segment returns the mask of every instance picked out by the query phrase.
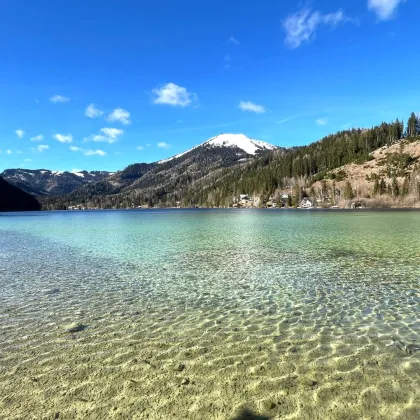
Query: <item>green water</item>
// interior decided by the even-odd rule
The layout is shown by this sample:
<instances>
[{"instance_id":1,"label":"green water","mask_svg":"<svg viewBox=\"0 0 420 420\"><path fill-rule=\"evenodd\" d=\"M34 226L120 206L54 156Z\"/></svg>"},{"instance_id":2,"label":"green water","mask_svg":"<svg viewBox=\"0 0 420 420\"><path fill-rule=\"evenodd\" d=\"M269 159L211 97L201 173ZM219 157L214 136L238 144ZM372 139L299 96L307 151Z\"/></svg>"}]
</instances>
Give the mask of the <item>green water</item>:
<instances>
[{"instance_id":1,"label":"green water","mask_svg":"<svg viewBox=\"0 0 420 420\"><path fill-rule=\"evenodd\" d=\"M265 418L326 419L420 419L420 212L379 211L375 212L252 210L153 210L6 214L0 216L0 419L76 418L233 419L245 408ZM86 329L69 334L67 325L80 322Z\"/></svg>"}]
</instances>

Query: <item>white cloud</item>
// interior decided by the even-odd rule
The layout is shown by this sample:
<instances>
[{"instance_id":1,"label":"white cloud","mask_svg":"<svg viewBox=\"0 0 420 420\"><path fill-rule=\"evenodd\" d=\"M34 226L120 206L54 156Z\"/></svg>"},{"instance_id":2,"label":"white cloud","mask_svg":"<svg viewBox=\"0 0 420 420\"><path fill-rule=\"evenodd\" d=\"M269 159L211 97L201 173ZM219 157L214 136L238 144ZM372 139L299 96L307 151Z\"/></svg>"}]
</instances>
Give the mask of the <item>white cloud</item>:
<instances>
[{"instance_id":1,"label":"white cloud","mask_svg":"<svg viewBox=\"0 0 420 420\"><path fill-rule=\"evenodd\" d=\"M8 149L6 150L6 154L11 155L12 154L12 150Z\"/></svg>"},{"instance_id":2,"label":"white cloud","mask_svg":"<svg viewBox=\"0 0 420 420\"><path fill-rule=\"evenodd\" d=\"M29 139L32 141L41 141L45 138L44 137L41 133L40 135L38 135Z\"/></svg>"},{"instance_id":3,"label":"white cloud","mask_svg":"<svg viewBox=\"0 0 420 420\"><path fill-rule=\"evenodd\" d=\"M406 0L368 0L368 8L374 12L379 20L388 20L394 17L396 10L400 3L404 3Z\"/></svg>"},{"instance_id":4,"label":"white cloud","mask_svg":"<svg viewBox=\"0 0 420 420\"><path fill-rule=\"evenodd\" d=\"M70 146L70 150L76 152L81 152L86 156L105 156L106 154L107 153L103 151L98 149L96 150L89 149L85 149L78 147L74 146Z\"/></svg>"},{"instance_id":5,"label":"white cloud","mask_svg":"<svg viewBox=\"0 0 420 420\"><path fill-rule=\"evenodd\" d=\"M21 129L17 129L15 132L18 137L19 138L23 138L25 134L25 131Z\"/></svg>"},{"instance_id":6,"label":"white cloud","mask_svg":"<svg viewBox=\"0 0 420 420\"><path fill-rule=\"evenodd\" d=\"M115 140L123 134L125 132L121 129L113 128L102 128L100 131L106 136L110 138Z\"/></svg>"},{"instance_id":7,"label":"white cloud","mask_svg":"<svg viewBox=\"0 0 420 420\"><path fill-rule=\"evenodd\" d=\"M32 162L32 159L28 158L24 159L24 162Z\"/></svg>"},{"instance_id":8,"label":"white cloud","mask_svg":"<svg viewBox=\"0 0 420 420\"><path fill-rule=\"evenodd\" d=\"M98 149L96 150L92 150L88 149L90 150L84 150L84 155L89 156L105 156L106 154L107 153L103 151Z\"/></svg>"},{"instance_id":9,"label":"white cloud","mask_svg":"<svg viewBox=\"0 0 420 420\"><path fill-rule=\"evenodd\" d=\"M317 29L321 25L328 26L334 28L341 22L352 21L354 22L354 20L346 16L341 9L333 13L323 14L318 11L313 11L309 8L306 7L287 17L283 22L283 28L286 33L285 42L286 46L292 49L298 48L302 43L311 41L315 37Z\"/></svg>"},{"instance_id":10,"label":"white cloud","mask_svg":"<svg viewBox=\"0 0 420 420\"><path fill-rule=\"evenodd\" d=\"M38 152L42 152L49 149L49 146L47 145L38 145L36 149L37 149Z\"/></svg>"},{"instance_id":11,"label":"white cloud","mask_svg":"<svg viewBox=\"0 0 420 420\"><path fill-rule=\"evenodd\" d=\"M320 118L316 120L316 124L320 126L325 125L328 123L328 119L326 118Z\"/></svg>"},{"instance_id":12,"label":"white cloud","mask_svg":"<svg viewBox=\"0 0 420 420\"><path fill-rule=\"evenodd\" d=\"M229 42L233 43L237 45L241 44L240 43L235 37L231 36L229 39Z\"/></svg>"},{"instance_id":13,"label":"white cloud","mask_svg":"<svg viewBox=\"0 0 420 420\"><path fill-rule=\"evenodd\" d=\"M58 141L62 143L70 143L74 140L73 139L71 134L66 135L60 134L56 134L52 136L54 137L53 138Z\"/></svg>"},{"instance_id":14,"label":"white cloud","mask_svg":"<svg viewBox=\"0 0 420 420\"><path fill-rule=\"evenodd\" d=\"M51 102L56 103L65 103L71 100L70 99L70 98L60 95L55 95L50 98L50 100Z\"/></svg>"},{"instance_id":15,"label":"white cloud","mask_svg":"<svg viewBox=\"0 0 420 420\"><path fill-rule=\"evenodd\" d=\"M159 148L166 149L170 149L171 147L171 145L167 143L163 142L159 142L158 144L157 142L157 147Z\"/></svg>"},{"instance_id":16,"label":"white cloud","mask_svg":"<svg viewBox=\"0 0 420 420\"><path fill-rule=\"evenodd\" d=\"M110 122L119 122L125 125L127 125L131 124L130 117L130 112L127 111L121 108L116 108L110 113L106 119Z\"/></svg>"},{"instance_id":17,"label":"white cloud","mask_svg":"<svg viewBox=\"0 0 420 420\"><path fill-rule=\"evenodd\" d=\"M145 149L144 146L137 146L137 150L141 151Z\"/></svg>"},{"instance_id":18,"label":"white cloud","mask_svg":"<svg viewBox=\"0 0 420 420\"><path fill-rule=\"evenodd\" d=\"M95 107L96 106L92 103L86 108L85 112L85 116L89 117L90 118L95 118L99 117L103 115L103 111Z\"/></svg>"},{"instance_id":19,"label":"white cloud","mask_svg":"<svg viewBox=\"0 0 420 420\"><path fill-rule=\"evenodd\" d=\"M104 142L111 144L117 142L124 132L124 130L115 128L109 128L108 127L100 129L101 134L92 135L92 136L85 138L85 141Z\"/></svg>"},{"instance_id":20,"label":"white cloud","mask_svg":"<svg viewBox=\"0 0 420 420\"><path fill-rule=\"evenodd\" d=\"M177 85L173 83L169 83L159 88L153 89L153 93L157 96L154 100L154 104L164 104L174 106L178 106L185 107L190 105L193 101L197 100L197 95L194 93L188 92L186 88Z\"/></svg>"},{"instance_id":21,"label":"white cloud","mask_svg":"<svg viewBox=\"0 0 420 420\"><path fill-rule=\"evenodd\" d=\"M245 102L246 101L241 101L239 104L239 108L243 111L248 111L256 113L265 113L266 111L265 107L264 106L255 104L249 101Z\"/></svg>"}]
</instances>

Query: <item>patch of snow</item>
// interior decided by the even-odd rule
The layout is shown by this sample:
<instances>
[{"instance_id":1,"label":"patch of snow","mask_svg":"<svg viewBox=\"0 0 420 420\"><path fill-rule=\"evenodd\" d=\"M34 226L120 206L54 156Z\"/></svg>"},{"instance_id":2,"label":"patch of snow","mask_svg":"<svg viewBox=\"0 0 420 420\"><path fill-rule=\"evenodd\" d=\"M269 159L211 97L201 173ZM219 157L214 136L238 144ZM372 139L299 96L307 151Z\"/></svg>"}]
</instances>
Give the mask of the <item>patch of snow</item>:
<instances>
[{"instance_id":1,"label":"patch of snow","mask_svg":"<svg viewBox=\"0 0 420 420\"><path fill-rule=\"evenodd\" d=\"M254 155L260 150L274 150L276 147L268 143L258 140L252 139L247 137L243 134L222 134L211 139L203 144L215 147L236 147L241 149L247 153L247 154Z\"/></svg>"},{"instance_id":2,"label":"patch of snow","mask_svg":"<svg viewBox=\"0 0 420 420\"><path fill-rule=\"evenodd\" d=\"M49 173L49 171L43 170L39 172L41 172L41 174Z\"/></svg>"},{"instance_id":3,"label":"patch of snow","mask_svg":"<svg viewBox=\"0 0 420 420\"><path fill-rule=\"evenodd\" d=\"M86 176L82 173L80 172L72 172L73 174L79 177L85 178L83 177Z\"/></svg>"},{"instance_id":4,"label":"patch of snow","mask_svg":"<svg viewBox=\"0 0 420 420\"><path fill-rule=\"evenodd\" d=\"M64 174L63 173L62 171L52 171L53 176L54 175L58 175L57 176Z\"/></svg>"},{"instance_id":5,"label":"patch of snow","mask_svg":"<svg viewBox=\"0 0 420 420\"><path fill-rule=\"evenodd\" d=\"M167 162L180 157L202 146L215 147L235 147L241 149L246 153L251 155L255 155L258 151L263 150L273 150L278 147L262 141L249 138L243 134L221 134L217 136L212 138L207 141L184 152L176 155L170 158L162 160L157 163L161 164Z\"/></svg>"}]
</instances>

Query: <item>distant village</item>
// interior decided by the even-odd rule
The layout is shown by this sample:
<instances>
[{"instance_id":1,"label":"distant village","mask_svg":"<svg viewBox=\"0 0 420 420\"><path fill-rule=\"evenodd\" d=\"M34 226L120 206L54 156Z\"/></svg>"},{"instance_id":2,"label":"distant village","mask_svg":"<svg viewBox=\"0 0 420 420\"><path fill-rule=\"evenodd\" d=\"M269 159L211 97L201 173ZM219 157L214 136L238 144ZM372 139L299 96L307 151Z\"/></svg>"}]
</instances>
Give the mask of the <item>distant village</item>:
<instances>
[{"instance_id":1,"label":"distant village","mask_svg":"<svg viewBox=\"0 0 420 420\"><path fill-rule=\"evenodd\" d=\"M276 195L270 196L268 200L264 200L259 196L253 196L250 194L241 194L233 198L233 203L228 207L233 208L242 208L246 209L257 208L299 208L303 209L320 208L338 208L338 206L333 204L339 201L340 197L336 196L334 201L330 196L321 196L314 198L305 196L297 200L293 200L291 192L284 191L280 192L276 192ZM94 210L99 208L87 206L86 204L68 206L68 210ZM126 207L115 207L122 209L147 209L152 208L147 205L145 205ZM348 208L362 208L363 204L356 202L352 202L348 204ZM183 208L182 203L178 200L172 208Z\"/></svg>"},{"instance_id":2,"label":"distant village","mask_svg":"<svg viewBox=\"0 0 420 420\"><path fill-rule=\"evenodd\" d=\"M232 206L234 208L278 208L291 207L291 195L286 193L282 193L276 197L270 197L268 201L262 202L260 197L253 198L252 196L246 194L242 194L237 198ZM301 200L299 207L302 208L310 208L315 207L314 202L306 197Z\"/></svg>"}]
</instances>

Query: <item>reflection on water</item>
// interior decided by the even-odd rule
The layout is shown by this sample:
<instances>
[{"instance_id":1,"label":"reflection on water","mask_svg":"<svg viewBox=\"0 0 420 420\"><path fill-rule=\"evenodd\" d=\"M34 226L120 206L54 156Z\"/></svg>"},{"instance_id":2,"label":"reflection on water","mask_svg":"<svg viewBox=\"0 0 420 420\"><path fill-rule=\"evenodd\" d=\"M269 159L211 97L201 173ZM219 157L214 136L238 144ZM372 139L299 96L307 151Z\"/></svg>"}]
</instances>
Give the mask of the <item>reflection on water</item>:
<instances>
[{"instance_id":1,"label":"reflection on water","mask_svg":"<svg viewBox=\"0 0 420 420\"><path fill-rule=\"evenodd\" d=\"M0 216L0 418L146 418L237 419L258 418L335 419L382 418L416 419L420 417L420 335L419 314L420 252L419 243L420 213L368 212L198 211L146 211L128 212L45 213L39 216Z\"/></svg>"}]
</instances>

